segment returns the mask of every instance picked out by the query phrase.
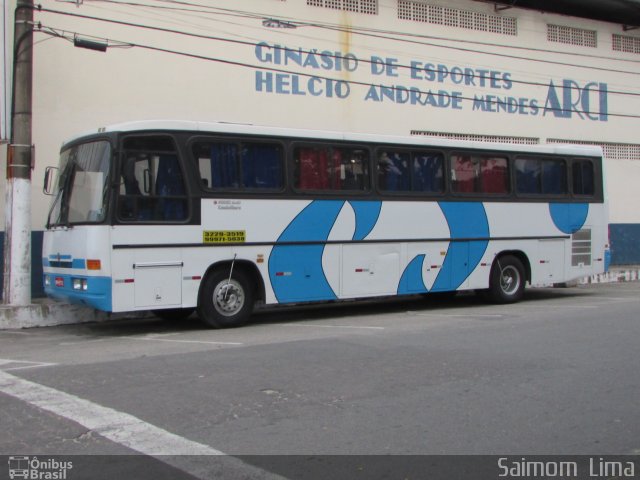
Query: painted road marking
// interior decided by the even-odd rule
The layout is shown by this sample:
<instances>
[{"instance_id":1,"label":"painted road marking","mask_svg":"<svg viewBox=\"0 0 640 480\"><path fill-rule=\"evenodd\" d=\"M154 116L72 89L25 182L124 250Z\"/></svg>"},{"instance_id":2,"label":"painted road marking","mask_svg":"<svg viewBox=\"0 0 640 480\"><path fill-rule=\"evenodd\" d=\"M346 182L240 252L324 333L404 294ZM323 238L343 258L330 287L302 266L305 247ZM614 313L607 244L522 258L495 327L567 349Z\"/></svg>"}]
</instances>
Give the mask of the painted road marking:
<instances>
[{"instance_id":1,"label":"painted road marking","mask_svg":"<svg viewBox=\"0 0 640 480\"><path fill-rule=\"evenodd\" d=\"M161 338L157 336L153 335L147 335L145 336L128 336L118 337L121 338L130 340L149 341L159 341L164 342L183 343L198 344L232 346L241 346L245 344L236 342L217 342L213 341L191 340L183 340L177 339Z\"/></svg>"},{"instance_id":2,"label":"painted road marking","mask_svg":"<svg viewBox=\"0 0 640 480\"><path fill-rule=\"evenodd\" d=\"M102 342L106 340L107 339L96 339L94 340L87 340L68 342L62 342L58 344L61 346L80 345L85 344Z\"/></svg>"},{"instance_id":3,"label":"painted road marking","mask_svg":"<svg viewBox=\"0 0 640 480\"><path fill-rule=\"evenodd\" d=\"M33 368L53 366L58 364L47 362L39 362L22 360L12 359L0 359L0 370L6 371L28 369ZM8 367L4 365L16 365L16 364L20 366L10 366ZM27 365L20 365L25 364Z\"/></svg>"},{"instance_id":4,"label":"painted road marking","mask_svg":"<svg viewBox=\"0 0 640 480\"><path fill-rule=\"evenodd\" d=\"M227 456L223 452L204 444L187 439L144 421L132 415L109 408L61 391L20 378L0 370L0 392L14 397L43 410L75 422L104 437L111 441L143 454L157 458L161 461L203 478L208 478L206 473L196 461L183 460L179 456L188 456L195 459L195 456ZM242 472L245 476L237 478L276 478L278 477L232 457L225 457L226 467L237 469L236 474ZM197 472L189 471L190 462Z\"/></svg>"},{"instance_id":5,"label":"painted road marking","mask_svg":"<svg viewBox=\"0 0 640 480\"><path fill-rule=\"evenodd\" d=\"M0 372L0 391L49 412L76 422L101 435L110 440L142 453L153 456L168 455L223 455L223 453L206 445L191 441L143 421L134 416L111 409L49 387L25 380L4 372Z\"/></svg>"},{"instance_id":6,"label":"painted road marking","mask_svg":"<svg viewBox=\"0 0 640 480\"><path fill-rule=\"evenodd\" d=\"M324 328L330 328L353 329L379 330L385 330L385 327L373 326L362 326L340 325L331 325L309 324L292 323L288 324L275 324L282 327L301 327Z\"/></svg>"},{"instance_id":7,"label":"painted road marking","mask_svg":"<svg viewBox=\"0 0 640 480\"><path fill-rule=\"evenodd\" d=\"M503 318L506 316L502 314L461 314L429 313L425 313L413 311L408 311L407 314L412 315L421 316L444 317L449 317L472 318Z\"/></svg>"}]
</instances>

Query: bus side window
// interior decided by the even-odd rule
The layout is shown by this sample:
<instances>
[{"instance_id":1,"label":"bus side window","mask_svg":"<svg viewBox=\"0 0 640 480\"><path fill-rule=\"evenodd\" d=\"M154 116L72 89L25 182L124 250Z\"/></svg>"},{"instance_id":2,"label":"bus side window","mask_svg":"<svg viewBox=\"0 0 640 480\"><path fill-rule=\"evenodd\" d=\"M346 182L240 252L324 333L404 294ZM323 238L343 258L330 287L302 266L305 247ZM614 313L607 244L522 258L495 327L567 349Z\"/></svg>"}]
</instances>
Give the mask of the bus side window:
<instances>
[{"instance_id":1,"label":"bus side window","mask_svg":"<svg viewBox=\"0 0 640 480\"><path fill-rule=\"evenodd\" d=\"M144 172L148 170L148 160L146 156L142 155L129 156L123 160L121 173L120 194L118 209L119 218L126 220L146 220L150 219L150 211L143 207L143 194L149 194L145 192L144 183Z\"/></svg>"},{"instance_id":2,"label":"bus side window","mask_svg":"<svg viewBox=\"0 0 640 480\"><path fill-rule=\"evenodd\" d=\"M451 155L451 170L452 190L457 193L508 194L510 189L507 158L481 155Z\"/></svg>"},{"instance_id":3,"label":"bus side window","mask_svg":"<svg viewBox=\"0 0 640 480\"><path fill-rule=\"evenodd\" d=\"M515 163L516 185L517 192L521 194L532 195L564 195L568 192L567 185L567 168L566 163L562 160L558 160L539 158L518 158Z\"/></svg>"},{"instance_id":4,"label":"bus side window","mask_svg":"<svg viewBox=\"0 0 640 480\"><path fill-rule=\"evenodd\" d=\"M296 165L296 169L295 188L303 190L325 190L330 187L329 166L329 153L327 148L321 148L304 147L302 148L296 148L294 152L294 158Z\"/></svg>"},{"instance_id":5,"label":"bus side window","mask_svg":"<svg viewBox=\"0 0 640 480\"><path fill-rule=\"evenodd\" d=\"M444 182L443 173L444 159L442 154L438 153L421 152L413 155L413 180L412 191L438 193L444 191Z\"/></svg>"},{"instance_id":6,"label":"bus side window","mask_svg":"<svg viewBox=\"0 0 640 480\"><path fill-rule=\"evenodd\" d=\"M594 181L594 167L592 162L588 160L579 160L572 163L573 190L573 194L578 195L593 196L595 192Z\"/></svg>"},{"instance_id":7,"label":"bus side window","mask_svg":"<svg viewBox=\"0 0 640 480\"><path fill-rule=\"evenodd\" d=\"M476 191L476 180L479 174L477 163L470 155L452 155L451 160L451 172L452 190L457 193L472 193Z\"/></svg>"},{"instance_id":8,"label":"bus side window","mask_svg":"<svg viewBox=\"0 0 640 480\"><path fill-rule=\"evenodd\" d=\"M481 185L480 190L482 193L497 194L505 194L509 193L509 180L507 163L507 159L502 157L489 157L481 159L480 170Z\"/></svg>"},{"instance_id":9,"label":"bus side window","mask_svg":"<svg viewBox=\"0 0 640 480\"><path fill-rule=\"evenodd\" d=\"M177 157L173 155L161 155L158 160L158 167L155 190L158 195L164 197L185 197L186 193L184 187L184 183ZM186 202L186 198L164 198L159 200L158 210L161 212L161 219L166 220L181 220L186 218L187 207Z\"/></svg>"},{"instance_id":10,"label":"bus side window","mask_svg":"<svg viewBox=\"0 0 640 480\"><path fill-rule=\"evenodd\" d=\"M332 177L334 190L351 191L363 191L369 189L368 172L368 151L362 149L340 148L334 148L332 153L333 167Z\"/></svg>"},{"instance_id":11,"label":"bus side window","mask_svg":"<svg viewBox=\"0 0 640 480\"><path fill-rule=\"evenodd\" d=\"M188 215L188 203L183 174L172 138L167 136L131 136L124 139L124 152L121 168L120 189L117 205L118 217L124 221L168 222L185 220Z\"/></svg>"},{"instance_id":12,"label":"bus side window","mask_svg":"<svg viewBox=\"0 0 640 480\"><path fill-rule=\"evenodd\" d=\"M410 191L410 173L409 168L410 160L410 156L408 152L400 152L387 150L379 151L377 164L378 170L378 186L380 190L393 192L396 191Z\"/></svg>"},{"instance_id":13,"label":"bus side window","mask_svg":"<svg viewBox=\"0 0 640 480\"><path fill-rule=\"evenodd\" d=\"M281 146L276 144L259 144L245 143L242 147L242 165L243 185L245 188L260 189L281 189L283 185L283 156Z\"/></svg>"},{"instance_id":14,"label":"bus side window","mask_svg":"<svg viewBox=\"0 0 640 480\"><path fill-rule=\"evenodd\" d=\"M232 143L211 143L209 151L211 181L210 186L213 188L235 188L239 187L237 162L238 148L236 144Z\"/></svg>"},{"instance_id":15,"label":"bus side window","mask_svg":"<svg viewBox=\"0 0 640 480\"><path fill-rule=\"evenodd\" d=\"M565 162L561 160L545 160L542 161L542 194L549 194L564 195L568 192L567 185L567 167Z\"/></svg>"},{"instance_id":16,"label":"bus side window","mask_svg":"<svg viewBox=\"0 0 640 480\"><path fill-rule=\"evenodd\" d=\"M516 188L516 192L523 194L541 194L541 166L540 161L536 159L518 158L515 162Z\"/></svg>"}]
</instances>

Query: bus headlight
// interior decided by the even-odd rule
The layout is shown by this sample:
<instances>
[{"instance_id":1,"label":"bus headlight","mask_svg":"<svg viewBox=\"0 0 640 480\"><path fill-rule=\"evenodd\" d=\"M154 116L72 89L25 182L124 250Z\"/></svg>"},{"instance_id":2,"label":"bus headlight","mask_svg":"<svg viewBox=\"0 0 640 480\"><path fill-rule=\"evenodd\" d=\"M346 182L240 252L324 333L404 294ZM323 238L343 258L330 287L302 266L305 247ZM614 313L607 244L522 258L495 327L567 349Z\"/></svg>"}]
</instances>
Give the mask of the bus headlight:
<instances>
[{"instance_id":1,"label":"bus headlight","mask_svg":"<svg viewBox=\"0 0 640 480\"><path fill-rule=\"evenodd\" d=\"M79 290L86 291L87 289L87 279L75 278L73 278L73 289L75 290Z\"/></svg>"},{"instance_id":2,"label":"bus headlight","mask_svg":"<svg viewBox=\"0 0 640 480\"><path fill-rule=\"evenodd\" d=\"M51 286L51 279L49 275L45 275L44 278L44 285L48 287L49 286Z\"/></svg>"}]
</instances>

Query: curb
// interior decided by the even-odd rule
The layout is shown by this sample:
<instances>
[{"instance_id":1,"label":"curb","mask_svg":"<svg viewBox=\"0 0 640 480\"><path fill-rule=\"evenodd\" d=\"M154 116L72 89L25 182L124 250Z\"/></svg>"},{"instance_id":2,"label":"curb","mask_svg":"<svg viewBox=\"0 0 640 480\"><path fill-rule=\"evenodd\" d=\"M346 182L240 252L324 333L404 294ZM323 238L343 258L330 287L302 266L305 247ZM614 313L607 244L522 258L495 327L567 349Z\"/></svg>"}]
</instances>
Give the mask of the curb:
<instances>
[{"instance_id":1,"label":"curb","mask_svg":"<svg viewBox=\"0 0 640 480\"><path fill-rule=\"evenodd\" d=\"M0 305L0 330L16 329L74 324L88 323L131 318L145 318L151 315L147 312L136 312L121 314L117 314L98 311L92 308L59 302L51 299L35 299L33 304L22 306L14 306Z\"/></svg>"}]
</instances>

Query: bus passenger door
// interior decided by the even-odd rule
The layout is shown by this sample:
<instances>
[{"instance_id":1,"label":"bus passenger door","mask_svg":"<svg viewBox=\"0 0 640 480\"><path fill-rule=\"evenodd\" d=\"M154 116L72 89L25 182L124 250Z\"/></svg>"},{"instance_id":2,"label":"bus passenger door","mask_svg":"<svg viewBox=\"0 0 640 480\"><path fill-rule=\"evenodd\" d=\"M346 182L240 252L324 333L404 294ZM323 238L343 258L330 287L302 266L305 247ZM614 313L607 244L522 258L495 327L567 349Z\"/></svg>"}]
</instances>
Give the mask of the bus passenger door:
<instances>
[{"instance_id":1,"label":"bus passenger door","mask_svg":"<svg viewBox=\"0 0 640 480\"><path fill-rule=\"evenodd\" d=\"M182 261L138 261L134 264L135 304L135 308L152 308L170 306L180 306L182 302Z\"/></svg>"}]
</instances>

